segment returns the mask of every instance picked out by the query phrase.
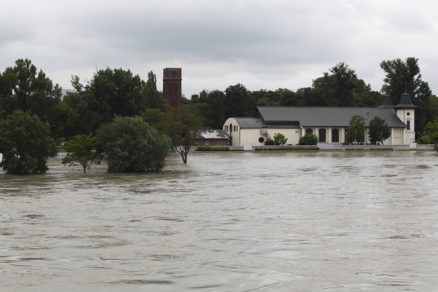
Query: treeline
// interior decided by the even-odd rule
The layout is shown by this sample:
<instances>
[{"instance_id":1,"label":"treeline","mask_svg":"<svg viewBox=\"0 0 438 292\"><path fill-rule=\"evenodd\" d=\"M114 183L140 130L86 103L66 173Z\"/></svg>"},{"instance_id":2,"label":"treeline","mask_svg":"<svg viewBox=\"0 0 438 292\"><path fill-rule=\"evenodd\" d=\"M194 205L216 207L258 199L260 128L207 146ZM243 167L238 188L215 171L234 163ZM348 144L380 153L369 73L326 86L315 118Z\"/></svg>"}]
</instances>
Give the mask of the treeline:
<instances>
[{"instance_id":1,"label":"treeline","mask_svg":"<svg viewBox=\"0 0 438 292\"><path fill-rule=\"evenodd\" d=\"M298 89L297 91L281 88L273 91L267 90L249 91L241 84L230 86L224 91L217 90L209 91L203 91L199 94L192 96L190 102L198 105L203 116L207 126L214 128L221 128L225 119L229 117L252 116L256 115L256 106L330 106L353 107L375 107L382 104L383 96L387 95L391 97L394 104L398 104L401 95L405 92L409 93L413 102L417 106L416 113L416 128L417 134L421 134L428 122L435 120L438 116L438 99L432 93L427 82L422 80L417 58L409 58L405 60L398 59L381 62L381 67L385 73L384 83L381 92L373 91L368 83L357 77L356 72L343 63L339 63L321 76L314 80L311 87Z\"/></svg>"},{"instance_id":2,"label":"treeline","mask_svg":"<svg viewBox=\"0 0 438 292\"><path fill-rule=\"evenodd\" d=\"M344 63L338 64L312 82L312 86L294 91L287 89L249 91L241 84L232 85L224 90L202 91L189 99L183 98L183 105L177 109L169 107L161 92L157 90L156 74L149 72L146 81L129 70L109 68L97 71L86 85L80 82L79 76L72 76L72 83L74 90L62 96L62 89L27 59L20 59L0 73L0 152L5 156L2 163L3 169L7 159L15 169L26 169L25 173L40 173L46 170L44 158L41 162L37 156L46 157L54 153L54 144L76 137L76 141L88 141L97 134L102 127L112 123L116 117L135 117L135 120L118 121L120 128L127 129L137 128L140 134L152 137L156 131L168 137L174 150L179 153L185 163L197 129L204 128L220 129L227 117L255 116L257 105L292 106L377 106L381 104L384 95L390 95L395 105L403 92L409 93L416 107L416 130L419 135L425 130L430 137L434 126L429 123L438 118L438 100L432 93L427 83L422 80L417 58L408 58L383 61L380 66L386 74L381 92L373 91L365 81L357 77L356 73ZM142 167L117 167L112 169L142 169ZM139 126L140 120L153 129ZM148 142L142 138L132 140L144 143ZM126 155L118 145L119 155ZM38 151L36 145L45 145ZM80 140L76 135L83 135ZM139 146L135 149L143 149Z\"/></svg>"}]
</instances>

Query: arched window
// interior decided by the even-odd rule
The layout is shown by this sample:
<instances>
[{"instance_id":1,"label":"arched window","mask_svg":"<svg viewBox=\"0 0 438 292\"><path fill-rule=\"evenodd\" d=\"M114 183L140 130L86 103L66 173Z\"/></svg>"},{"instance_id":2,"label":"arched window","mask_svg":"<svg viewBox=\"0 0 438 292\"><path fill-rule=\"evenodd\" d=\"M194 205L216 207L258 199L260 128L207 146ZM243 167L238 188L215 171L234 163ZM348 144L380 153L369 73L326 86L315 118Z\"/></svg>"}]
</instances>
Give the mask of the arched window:
<instances>
[{"instance_id":1,"label":"arched window","mask_svg":"<svg viewBox=\"0 0 438 292\"><path fill-rule=\"evenodd\" d=\"M324 143L326 142L326 129L319 129L318 132L318 141Z\"/></svg>"},{"instance_id":2,"label":"arched window","mask_svg":"<svg viewBox=\"0 0 438 292\"><path fill-rule=\"evenodd\" d=\"M339 129L332 129L332 142L339 142Z\"/></svg>"}]
</instances>

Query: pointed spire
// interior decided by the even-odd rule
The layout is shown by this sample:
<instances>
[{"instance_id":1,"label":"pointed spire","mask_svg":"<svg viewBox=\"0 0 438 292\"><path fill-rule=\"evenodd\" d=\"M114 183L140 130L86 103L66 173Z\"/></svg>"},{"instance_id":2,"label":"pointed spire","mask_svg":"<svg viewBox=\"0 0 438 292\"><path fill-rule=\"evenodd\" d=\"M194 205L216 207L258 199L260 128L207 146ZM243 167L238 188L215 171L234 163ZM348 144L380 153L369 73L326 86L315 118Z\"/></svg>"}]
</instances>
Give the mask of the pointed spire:
<instances>
[{"instance_id":1,"label":"pointed spire","mask_svg":"<svg viewBox=\"0 0 438 292\"><path fill-rule=\"evenodd\" d=\"M405 93L402 94L398 105L395 106L395 108L415 108L418 106L413 105L409 94L405 92Z\"/></svg>"}]
</instances>

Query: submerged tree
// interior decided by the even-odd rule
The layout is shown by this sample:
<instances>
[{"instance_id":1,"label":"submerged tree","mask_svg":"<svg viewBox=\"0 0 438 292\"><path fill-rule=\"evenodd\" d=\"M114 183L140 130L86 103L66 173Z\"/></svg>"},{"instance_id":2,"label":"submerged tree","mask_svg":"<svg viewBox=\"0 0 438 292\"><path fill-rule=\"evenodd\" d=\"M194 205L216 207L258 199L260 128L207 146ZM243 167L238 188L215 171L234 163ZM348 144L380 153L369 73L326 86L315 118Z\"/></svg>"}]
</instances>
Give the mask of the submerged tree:
<instances>
[{"instance_id":1,"label":"submerged tree","mask_svg":"<svg viewBox=\"0 0 438 292\"><path fill-rule=\"evenodd\" d=\"M136 117L116 117L112 122L101 127L97 133L97 140L99 149L105 153L105 158L108 164L108 172L149 172L160 171L164 166L165 158L170 150L171 144L169 137L164 134L159 133L157 130L146 123L140 118Z\"/></svg>"},{"instance_id":2,"label":"submerged tree","mask_svg":"<svg viewBox=\"0 0 438 292\"><path fill-rule=\"evenodd\" d=\"M48 123L44 123L35 115L19 110L17 110L4 119L0 121L0 153L3 153L3 160L0 164L7 173L21 175L36 174L45 173L47 169L46 163L48 158L56 153L55 145L50 137L50 131Z\"/></svg>"},{"instance_id":3,"label":"submerged tree","mask_svg":"<svg viewBox=\"0 0 438 292\"><path fill-rule=\"evenodd\" d=\"M96 163L100 163L101 159L104 158L102 154L96 151L96 146L97 142L96 137L88 135L77 135L67 141L65 145L65 149L67 153L66 157L62 160L63 164L68 164L72 166L78 163L83 167L83 172L85 173L87 168L88 170L92 164Z\"/></svg>"}]
</instances>

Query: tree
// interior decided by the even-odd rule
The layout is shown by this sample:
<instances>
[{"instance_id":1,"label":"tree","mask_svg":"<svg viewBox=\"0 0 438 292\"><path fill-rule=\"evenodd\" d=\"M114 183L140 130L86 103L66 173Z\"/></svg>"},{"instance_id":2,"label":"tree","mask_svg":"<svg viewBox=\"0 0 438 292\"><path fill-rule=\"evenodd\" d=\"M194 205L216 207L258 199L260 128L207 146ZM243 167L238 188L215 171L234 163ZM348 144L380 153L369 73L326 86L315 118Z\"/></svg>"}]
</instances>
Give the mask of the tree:
<instances>
[{"instance_id":1,"label":"tree","mask_svg":"<svg viewBox=\"0 0 438 292\"><path fill-rule=\"evenodd\" d=\"M105 158L108 164L108 172L146 172L159 171L164 167L165 159L171 147L171 142L168 136L160 133L157 130L146 123L140 117L115 117L112 122L101 127L97 132L97 138L98 148L105 153Z\"/></svg>"},{"instance_id":2,"label":"tree","mask_svg":"<svg viewBox=\"0 0 438 292\"><path fill-rule=\"evenodd\" d=\"M63 99L56 107L56 118L55 129L57 137L69 138L79 134L88 134L94 132L93 126L95 118L95 113L90 111L87 106L87 104L82 94L78 92L70 92L65 95Z\"/></svg>"},{"instance_id":3,"label":"tree","mask_svg":"<svg viewBox=\"0 0 438 292\"><path fill-rule=\"evenodd\" d=\"M66 142L65 147L67 153L66 157L62 160L63 164L69 164L70 167L78 163L83 167L83 172L85 173L87 168L88 170L92 164L96 163L100 163L101 159L103 158L101 153L99 153L95 150L97 142L96 137L88 135L77 135Z\"/></svg>"},{"instance_id":4,"label":"tree","mask_svg":"<svg viewBox=\"0 0 438 292\"><path fill-rule=\"evenodd\" d=\"M137 75L133 75L130 70L116 69L107 69L103 70L98 70L94 75L91 81L85 86L78 84L75 86L84 88L82 93L87 106L95 115L95 124L92 129L97 129L101 124L111 122L114 116L135 116L139 114L147 108L147 102L145 94L145 82Z\"/></svg>"},{"instance_id":5,"label":"tree","mask_svg":"<svg viewBox=\"0 0 438 292\"><path fill-rule=\"evenodd\" d=\"M188 104L180 107L176 109L172 109L171 121L167 121L165 132L172 140L173 149L181 156L183 163L187 163L188 154L191 150L191 146L194 145L196 134L202 127L203 123L198 110L196 106Z\"/></svg>"},{"instance_id":6,"label":"tree","mask_svg":"<svg viewBox=\"0 0 438 292\"><path fill-rule=\"evenodd\" d=\"M417 58L409 57L405 61L398 59L382 61L380 65L385 73L384 83L382 87L382 93L391 96L393 103L398 105L401 95L406 91L410 96L414 105L419 106L416 110L415 119L416 131L421 133L428 122L434 120L433 111L431 104L432 93L427 82L423 81L421 76Z\"/></svg>"},{"instance_id":7,"label":"tree","mask_svg":"<svg viewBox=\"0 0 438 292\"><path fill-rule=\"evenodd\" d=\"M275 145L284 145L286 144L288 139L282 134L280 133L276 133L275 135L274 133L274 137L273 135Z\"/></svg>"},{"instance_id":8,"label":"tree","mask_svg":"<svg viewBox=\"0 0 438 292\"><path fill-rule=\"evenodd\" d=\"M364 142L365 134L365 118L359 115L354 115L351 119L347 128L346 138L346 142L349 144L354 143L362 143Z\"/></svg>"},{"instance_id":9,"label":"tree","mask_svg":"<svg viewBox=\"0 0 438 292\"><path fill-rule=\"evenodd\" d=\"M44 122L48 122L53 126L54 107L60 102L61 93L61 89L57 84L53 85L52 81L48 78L42 70L38 70L29 59L18 59L15 63L15 67L8 67L0 76L0 108L4 110L3 116L10 114L16 110L28 111L36 115Z\"/></svg>"},{"instance_id":10,"label":"tree","mask_svg":"<svg viewBox=\"0 0 438 292\"><path fill-rule=\"evenodd\" d=\"M318 141L318 139L316 135L312 134L305 134L304 136L300 138L298 146L299 145L316 145Z\"/></svg>"},{"instance_id":11,"label":"tree","mask_svg":"<svg viewBox=\"0 0 438 292\"><path fill-rule=\"evenodd\" d=\"M370 121L369 126L369 139L372 145L373 144L377 144L377 142L381 142L383 146L383 141L390 137L390 130L385 120L379 117L375 117Z\"/></svg>"},{"instance_id":12,"label":"tree","mask_svg":"<svg viewBox=\"0 0 438 292\"><path fill-rule=\"evenodd\" d=\"M358 78L354 70L350 69L348 65L344 63L340 63L330 69L330 73L326 73L321 77L313 81L312 92L317 101L309 105L322 106L375 106L379 105L381 98L379 93L371 91L370 85L366 84L363 80Z\"/></svg>"},{"instance_id":13,"label":"tree","mask_svg":"<svg viewBox=\"0 0 438 292\"><path fill-rule=\"evenodd\" d=\"M419 142L423 144L434 144L435 150L438 150L438 120L434 120L436 121L429 122L426 126L423 133L420 137Z\"/></svg>"},{"instance_id":14,"label":"tree","mask_svg":"<svg viewBox=\"0 0 438 292\"><path fill-rule=\"evenodd\" d=\"M35 115L28 112L17 110L4 119L0 121L0 153L3 153L3 160L0 164L7 173L12 174L23 175L45 173L47 170L46 162L49 156L55 155L56 151L53 141L50 138L50 131L48 123L44 123Z\"/></svg>"}]
</instances>

